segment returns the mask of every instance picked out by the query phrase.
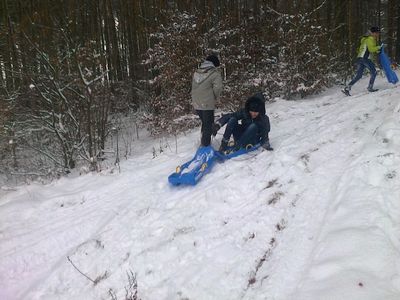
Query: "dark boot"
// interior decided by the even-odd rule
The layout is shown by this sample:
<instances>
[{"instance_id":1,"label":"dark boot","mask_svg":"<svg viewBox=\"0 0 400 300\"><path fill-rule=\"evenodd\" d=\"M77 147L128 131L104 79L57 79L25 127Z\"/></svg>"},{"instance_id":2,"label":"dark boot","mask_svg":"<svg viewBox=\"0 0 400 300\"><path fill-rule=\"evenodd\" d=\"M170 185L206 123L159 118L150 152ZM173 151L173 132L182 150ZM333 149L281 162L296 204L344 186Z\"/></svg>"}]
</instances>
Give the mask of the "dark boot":
<instances>
[{"instance_id":1,"label":"dark boot","mask_svg":"<svg viewBox=\"0 0 400 300\"><path fill-rule=\"evenodd\" d=\"M351 86L345 86L345 88L341 90L346 96L351 96L350 92L351 88Z\"/></svg>"},{"instance_id":2,"label":"dark boot","mask_svg":"<svg viewBox=\"0 0 400 300\"><path fill-rule=\"evenodd\" d=\"M264 144L261 146L268 151L273 151L273 149L270 145L270 144L269 140L266 140Z\"/></svg>"}]
</instances>

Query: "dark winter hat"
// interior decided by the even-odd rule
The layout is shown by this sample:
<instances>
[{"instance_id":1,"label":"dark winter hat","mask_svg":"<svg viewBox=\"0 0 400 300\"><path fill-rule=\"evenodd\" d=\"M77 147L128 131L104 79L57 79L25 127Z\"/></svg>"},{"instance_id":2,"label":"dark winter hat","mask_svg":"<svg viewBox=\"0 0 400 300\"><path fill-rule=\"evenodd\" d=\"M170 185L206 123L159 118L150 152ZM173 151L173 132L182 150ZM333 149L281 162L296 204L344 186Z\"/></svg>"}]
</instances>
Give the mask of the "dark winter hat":
<instances>
[{"instance_id":1,"label":"dark winter hat","mask_svg":"<svg viewBox=\"0 0 400 300\"><path fill-rule=\"evenodd\" d=\"M248 107L249 111L256 112L261 112L261 106L259 101L251 101L250 103L249 101L249 105Z\"/></svg>"},{"instance_id":2,"label":"dark winter hat","mask_svg":"<svg viewBox=\"0 0 400 300\"><path fill-rule=\"evenodd\" d=\"M370 31L373 33L379 33L380 32L380 28L376 26L374 26L370 28Z\"/></svg>"},{"instance_id":3,"label":"dark winter hat","mask_svg":"<svg viewBox=\"0 0 400 300\"><path fill-rule=\"evenodd\" d=\"M206 61L209 61L213 63L215 67L219 67L220 66L220 62L217 56L215 55L209 55L206 59Z\"/></svg>"}]
</instances>

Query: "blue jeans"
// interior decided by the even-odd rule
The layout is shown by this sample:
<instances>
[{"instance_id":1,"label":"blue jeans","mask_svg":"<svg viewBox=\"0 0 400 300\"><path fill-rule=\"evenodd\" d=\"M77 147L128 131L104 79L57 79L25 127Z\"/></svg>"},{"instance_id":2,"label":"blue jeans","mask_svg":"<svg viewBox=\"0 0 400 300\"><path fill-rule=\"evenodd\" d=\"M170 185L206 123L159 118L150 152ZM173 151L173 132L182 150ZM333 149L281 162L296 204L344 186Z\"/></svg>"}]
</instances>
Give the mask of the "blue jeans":
<instances>
[{"instance_id":1,"label":"blue jeans","mask_svg":"<svg viewBox=\"0 0 400 300\"><path fill-rule=\"evenodd\" d=\"M258 133L258 129L257 125L253 123L247 126L242 125L238 123L238 121L235 117L231 117L227 123L225 131L223 135L224 140L229 141L230 137L233 135L236 145L241 147L245 147L249 144L255 145L259 142L260 138Z\"/></svg>"},{"instance_id":2,"label":"blue jeans","mask_svg":"<svg viewBox=\"0 0 400 300\"><path fill-rule=\"evenodd\" d=\"M377 74L374 63L369 59L363 58L358 58L357 61L357 72L355 76L348 85L350 86L354 85L357 81L361 79L364 71L367 67L370 72L370 76L369 87L372 88Z\"/></svg>"}]
</instances>

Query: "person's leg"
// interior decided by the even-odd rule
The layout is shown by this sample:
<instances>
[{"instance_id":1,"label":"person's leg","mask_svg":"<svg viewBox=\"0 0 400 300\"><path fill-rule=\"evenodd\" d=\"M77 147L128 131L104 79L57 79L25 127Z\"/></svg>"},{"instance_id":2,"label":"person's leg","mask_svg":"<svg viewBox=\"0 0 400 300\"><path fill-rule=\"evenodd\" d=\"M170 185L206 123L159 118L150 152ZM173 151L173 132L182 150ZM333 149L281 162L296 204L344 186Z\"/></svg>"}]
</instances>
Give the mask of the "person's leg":
<instances>
[{"instance_id":1,"label":"person's leg","mask_svg":"<svg viewBox=\"0 0 400 300\"><path fill-rule=\"evenodd\" d=\"M370 79L368 87L369 92L370 91L376 91L373 87L374 83L377 73L374 63L370 60L366 60L366 67L369 69L370 73Z\"/></svg>"},{"instance_id":2,"label":"person's leg","mask_svg":"<svg viewBox=\"0 0 400 300\"><path fill-rule=\"evenodd\" d=\"M212 127L214 123L214 111L212 110L203 110L202 112L201 110L202 118L201 116L202 124L202 129L201 145L204 146L209 146L211 142L212 128Z\"/></svg>"},{"instance_id":3,"label":"person's leg","mask_svg":"<svg viewBox=\"0 0 400 300\"><path fill-rule=\"evenodd\" d=\"M239 124L238 125L238 121L235 117L231 117L227 123L223 136L219 150L220 151L225 151L227 148L229 140L232 135L236 136L236 134Z\"/></svg>"},{"instance_id":4,"label":"person's leg","mask_svg":"<svg viewBox=\"0 0 400 300\"><path fill-rule=\"evenodd\" d=\"M233 136L235 143L236 144L237 144L242 135L246 128L242 125L241 124L237 124L237 125L233 131Z\"/></svg>"},{"instance_id":5,"label":"person's leg","mask_svg":"<svg viewBox=\"0 0 400 300\"><path fill-rule=\"evenodd\" d=\"M238 146L243 147L245 147L250 144L253 145L257 144L257 143L259 139L258 132L258 128L256 124L252 123L246 128L238 141Z\"/></svg>"},{"instance_id":6,"label":"person's leg","mask_svg":"<svg viewBox=\"0 0 400 300\"><path fill-rule=\"evenodd\" d=\"M212 110L195 110L198 115L201 121L201 146L209 146L211 141L212 129L212 128L214 121L214 111Z\"/></svg>"},{"instance_id":7,"label":"person's leg","mask_svg":"<svg viewBox=\"0 0 400 300\"><path fill-rule=\"evenodd\" d=\"M231 136L235 133L239 124L238 125L238 120L234 117L231 117L227 123L224 134L223 133L223 138L225 141L229 141Z\"/></svg>"},{"instance_id":8,"label":"person's leg","mask_svg":"<svg viewBox=\"0 0 400 300\"><path fill-rule=\"evenodd\" d=\"M363 58L359 58L357 61L357 71L355 76L351 81L346 87L347 90L351 90L351 87L358 81L362 78L363 73L366 66L365 67L365 62Z\"/></svg>"},{"instance_id":9,"label":"person's leg","mask_svg":"<svg viewBox=\"0 0 400 300\"><path fill-rule=\"evenodd\" d=\"M196 110L196 112L200 119L201 123L201 136L203 132L203 111L201 110Z\"/></svg>"}]
</instances>

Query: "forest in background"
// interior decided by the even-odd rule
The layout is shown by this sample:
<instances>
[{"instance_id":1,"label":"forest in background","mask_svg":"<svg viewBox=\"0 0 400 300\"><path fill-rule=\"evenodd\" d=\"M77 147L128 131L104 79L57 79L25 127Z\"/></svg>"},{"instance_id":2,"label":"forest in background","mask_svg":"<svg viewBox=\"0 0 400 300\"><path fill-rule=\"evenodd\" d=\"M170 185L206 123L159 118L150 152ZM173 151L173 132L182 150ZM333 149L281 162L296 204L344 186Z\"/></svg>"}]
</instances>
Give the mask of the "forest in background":
<instances>
[{"instance_id":1,"label":"forest in background","mask_svg":"<svg viewBox=\"0 0 400 300\"><path fill-rule=\"evenodd\" d=\"M192 73L205 56L211 52L219 54L224 76L224 91L219 106L222 110L236 109L252 92L263 91L268 100L277 97L293 100L317 93L334 84L345 84L353 73L353 65L360 37L372 26L380 26L382 30L381 38L390 57L396 62L400 62L400 1L324 0L282 1L234 0L172 1L138 0L60 0L0 0L0 174L8 179L21 174L30 178L52 177L69 172L78 166L86 165L89 170L99 170L106 158L118 164L121 155L127 156L139 134L139 127L146 126L153 135L176 134L199 124L193 116L190 98L190 86Z\"/></svg>"}]
</instances>

